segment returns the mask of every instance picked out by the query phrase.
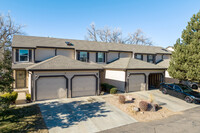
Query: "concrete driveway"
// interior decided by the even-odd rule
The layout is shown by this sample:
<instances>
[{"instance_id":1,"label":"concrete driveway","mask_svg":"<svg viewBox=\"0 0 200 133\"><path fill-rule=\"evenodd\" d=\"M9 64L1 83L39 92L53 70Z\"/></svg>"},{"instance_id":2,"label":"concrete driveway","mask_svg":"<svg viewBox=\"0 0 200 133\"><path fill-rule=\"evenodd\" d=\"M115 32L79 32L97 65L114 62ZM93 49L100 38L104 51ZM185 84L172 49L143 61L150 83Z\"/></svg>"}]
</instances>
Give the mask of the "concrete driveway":
<instances>
[{"instance_id":1,"label":"concrete driveway","mask_svg":"<svg viewBox=\"0 0 200 133\"><path fill-rule=\"evenodd\" d=\"M50 133L79 133L77 132L86 133L97 132L129 124L136 122L136 120L130 116L126 114L117 108L109 104L104 102L100 97L97 96L95 97L76 98L70 99L64 99L53 101L48 101L41 103L38 104L42 113L43 118Z\"/></svg>"},{"instance_id":2,"label":"concrete driveway","mask_svg":"<svg viewBox=\"0 0 200 133\"><path fill-rule=\"evenodd\" d=\"M140 97L145 99L149 99L149 95L152 94L154 98L154 101L159 104L163 104L161 105L172 111L177 112L182 111L193 108L200 106L192 103L186 103L185 101L175 97L168 95L163 94L158 90L152 90L150 91L143 91L135 92L131 93L139 96L140 96Z\"/></svg>"}]
</instances>

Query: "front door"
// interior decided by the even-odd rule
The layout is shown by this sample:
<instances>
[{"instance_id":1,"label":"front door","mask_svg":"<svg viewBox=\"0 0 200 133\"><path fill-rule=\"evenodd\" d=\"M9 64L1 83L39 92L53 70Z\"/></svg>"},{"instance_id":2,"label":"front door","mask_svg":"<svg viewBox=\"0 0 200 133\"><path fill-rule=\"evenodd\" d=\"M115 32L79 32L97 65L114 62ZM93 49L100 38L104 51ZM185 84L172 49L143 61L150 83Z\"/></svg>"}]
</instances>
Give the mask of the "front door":
<instances>
[{"instance_id":1,"label":"front door","mask_svg":"<svg viewBox=\"0 0 200 133\"><path fill-rule=\"evenodd\" d=\"M26 87L26 71L21 70L17 70L16 73L16 88L22 88Z\"/></svg>"}]
</instances>

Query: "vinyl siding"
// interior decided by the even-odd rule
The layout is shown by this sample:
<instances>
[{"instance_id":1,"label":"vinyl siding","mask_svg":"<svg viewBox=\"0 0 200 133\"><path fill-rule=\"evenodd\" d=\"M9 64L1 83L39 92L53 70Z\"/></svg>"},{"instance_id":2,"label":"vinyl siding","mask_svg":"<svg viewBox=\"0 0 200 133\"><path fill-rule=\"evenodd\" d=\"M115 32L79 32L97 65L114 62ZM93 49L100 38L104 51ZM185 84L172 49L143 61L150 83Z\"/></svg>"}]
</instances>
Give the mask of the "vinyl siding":
<instances>
[{"instance_id":1,"label":"vinyl siding","mask_svg":"<svg viewBox=\"0 0 200 133\"><path fill-rule=\"evenodd\" d=\"M57 55L61 55L66 56L73 59L75 58L74 54L74 50L64 49L57 49Z\"/></svg>"},{"instance_id":2,"label":"vinyl siding","mask_svg":"<svg viewBox=\"0 0 200 133\"><path fill-rule=\"evenodd\" d=\"M170 59L170 55L163 55L163 59Z\"/></svg>"},{"instance_id":3,"label":"vinyl siding","mask_svg":"<svg viewBox=\"0 0 200 133\"><path fill-rule=\"evenodd\" d=\"M35 60L38 61L43 61L50 58L55 56L55 49L51 48L37 48L35 51Z\"/></svg>"},{"instance_id":4,"label":"vinyl siding","mask_svg":"<svg viewBox=\"0 0 200 133\"><path fill-rule=\"evenodd\" d=\"M130 57L131 58L132 53L124 52L120 52L120 58L125 58Z\"/></svg>"},{"instance_id":5,"label":"vinyl siding","mask_svg":"<svg viewBox=\"0 0 200 133\"><path fill-rule=\"evenodd\" d=\"M96 63L96 52L89 52L89 61L93 63Z\"/></svg>"},{"instance_id":6,"label":"vinyl siding","mask_svg":"<svg viewBox=\"0 0 200 133\"><path fill-rule=\"evenodd\" d=\"M162 61L162 54L157 54L156 57L156 62L160 61L161 59Z\"/></svg>"},{"instance_id":7,"label":"vinyl siding","mask_svg":"<svg viewBox=\"0 0 200 133\"><path fill-rule=\"evenodd\" d=\"M119 56L119 52L108 52L107 55L107 62L110 62L118 58Z\"/></svg>"}]
</instances>

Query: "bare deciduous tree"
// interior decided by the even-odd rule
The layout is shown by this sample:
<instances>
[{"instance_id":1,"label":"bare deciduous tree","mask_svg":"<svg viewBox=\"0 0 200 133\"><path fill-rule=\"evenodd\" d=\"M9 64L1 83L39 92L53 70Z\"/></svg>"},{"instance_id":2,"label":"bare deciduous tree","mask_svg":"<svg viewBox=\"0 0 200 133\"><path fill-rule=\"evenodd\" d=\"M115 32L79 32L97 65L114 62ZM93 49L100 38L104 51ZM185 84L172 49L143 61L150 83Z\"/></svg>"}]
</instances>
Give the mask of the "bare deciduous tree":
<instances>
[{"instance_id":1,"label":"bare deciduous tree","mask_svg":"<svg viewBox=\"0 0 200 133\"><path fill-rule=\"evenodd\" d=\"M122 37L122 33L120 29L118 28L116 28L111 32L110 37L110 42L117 43L121 43Z\"/></svg>"},{"instance_id":2,"label":"bare deciduous tree","mask_svg":"<svg viewBox=\"0 0 200 133\"><path fill-rule=\"evenodd\" d=\"M6 49L10 49L11 45L11 43L13 35L18 34L19 34L22 32L20 31L22 27L23 26L14 24L14 22L11 18L10 14L6 15L8 16L0 15L0 56L2 57L4 52Z\"/></svg>"},{"instance_id":3,"label":"bare deciduous tree","mask_svg":"<svg viewBox=\"0 0 200 133\"><path fill-rule=\"evenodd\" d=\"M91 23L90 26L90 28L87 28L87 35L86 39L89 40L93 41L97 41L97 31L94 23Z\"/></svg>"},{"instance_id":4,"label":"bare deciduous tree","mask_svg":"<svg viewBox=\"0 0 200 133\"><path fill-rule=\"evenodd\" d=\"M145 45L152 45L152 41L148 38L145 36L144 37L144 32L143 34L142 30L138 29L135 33L131 34L128 35L127 43L130 44Z\"/></svg>"},{"instance_id":5,"label":"bare deciduous tree","mask_svg":"<svg viewBox=\"0 0 200 133\"><path fill-rule=\"evenodd\" d=\"M95 25L93 22L90 26L90 28L87 28L87 34L86 39L92 41L108 42L115 43L133 44L142 45L152 45L152 41L144 35L144 33L139 29L135 32L134 33L130 33L127 37L123 38L122 34L122 30L121 32L120 28L115 28L113 31L111 28L105 27L102 29L96 29Z\"/></svg>"},{"instance_id":6,"label":"bare deciduous tree","mask_svg":"<svg viewBox=\"0 0 200 133\"><path fill-rule=\"evenodd\" d=\"M0 84L0 92L12 92L12 86L11 86L14 80L12 75L12 71L11 67L12 65L11 48L11 43L13 36L13 35L17 34L21 34L21 31L20 31L22 27L23 26L14 24L14 21L12 20L10 15L9 14L6 16L0 15L0 52L1 50L0 57L0 78L1 76Z\"/></svg>"},{"instance_id":7,"label":"bare deciduous tree","mask_svg":"<svg viewBox=\"0 0 200 133\"><path fill-rule=\"evenodd\" d=\"M105 42L110 42L110 38L111 32L110 28L106 27L103 28L105 29L102 29L98 30L98 34L100 41Z\"/></svg>"},{"instance_id":8,"label":"bare deciduous tree","mask_svg":"<svg viewBox=\"0 0 200 133\"><path fill-rule=\"evenodd\" d=\"M21 34L21 31L20 31L22 27L23 26L14 24L14 21L12 20L10 15L8 14L7 16L1 15L0 16L0 37L1 47L10 47L12 36L13 38L13 35L17 34Z\"/></svg>"}]
</instances>

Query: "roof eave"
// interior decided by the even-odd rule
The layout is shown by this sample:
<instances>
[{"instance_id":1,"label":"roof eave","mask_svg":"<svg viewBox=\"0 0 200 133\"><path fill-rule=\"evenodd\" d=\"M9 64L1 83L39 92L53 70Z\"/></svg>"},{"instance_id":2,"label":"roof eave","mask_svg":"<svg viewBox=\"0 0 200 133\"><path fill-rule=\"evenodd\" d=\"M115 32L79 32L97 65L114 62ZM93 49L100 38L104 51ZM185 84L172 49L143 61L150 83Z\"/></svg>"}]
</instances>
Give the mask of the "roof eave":
<instances>
[{"instance_id":1,"label":"roof eave","mask_svg":"<svg viewBox=\"0 0 200 133\"><path fill-rule=\"evenodd\" d=\"M92 69L27 69L25 70L32 71L78 71L82 70L86 71L97 70L101 70L104 68L96 68Z\"/></svg>"},{"instance_id":2,"label":"roof eave","mask_svg":"<svg viewBox=\"0 0 200 133\"><path fill-rule=\"evenodd\" d=\"M56 47L44 46L36 46L36 48L51 48L64 49L74 49L76 48L70 47Z\"/></svg>"},{"instance_id":3,"label":"roof eave","mask_svg":"<svg viewBox=\"0 0 200 133\"><path fill-rule=\"evenodd\" d=\"M19 48L24 49L22 48L27 49L36 49L36 47L32 47L22 46L24 47L20 46L12 46L12 48Z\"/></svg>"},{"instance_id":4,"label":"roof eave","mask_svg":"<svg viewBox=\"0 0 200 133\"><path fill-rule=\"evenodd\" d=\"M125 71L127 69L125 68L105 68L103 69L110 70L121 70Z\"/></svg>"},{"instance_id":5,"label":"roof eave","mask_svg":"<svg viewBox=\"0 0 200 133\"><path fill-rule=\"evenodd\" d=\"M129 51L123 50L108 50L108 52L129 52L133 53L133 50Z\"/></svg>"},{"instance_id":6,"label":"roof eave","mask_svg":"<svg viewBox=\"0 0 200 133\"><path fill-rule=\"evenodd\" d=\"M127 70L166 70L168 68L127 68Z\"/></svg>"}]
</instances>

